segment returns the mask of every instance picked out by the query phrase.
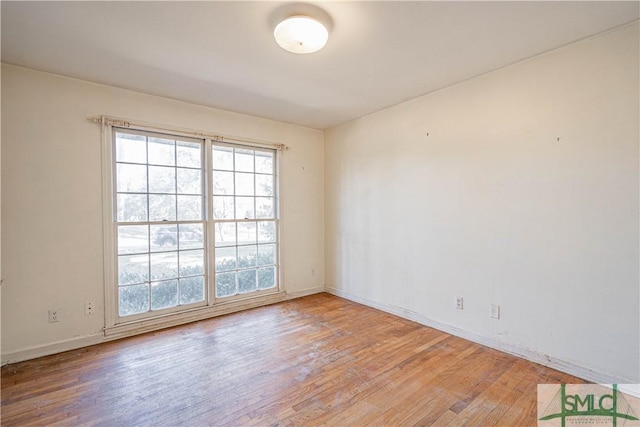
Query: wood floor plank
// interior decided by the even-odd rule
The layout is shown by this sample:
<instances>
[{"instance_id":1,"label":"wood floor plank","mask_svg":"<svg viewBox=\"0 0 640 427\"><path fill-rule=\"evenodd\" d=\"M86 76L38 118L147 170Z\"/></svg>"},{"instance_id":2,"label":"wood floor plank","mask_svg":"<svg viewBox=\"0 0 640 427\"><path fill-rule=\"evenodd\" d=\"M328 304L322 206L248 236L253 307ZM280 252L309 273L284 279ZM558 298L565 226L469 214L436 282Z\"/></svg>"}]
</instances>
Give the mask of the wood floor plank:
<instances>
[{"instance_id":1,"label":"wood floor plank","mask_svg":"<svg viewBox=\"0 0 640 427\"><path fill-rule=\"evenodd\" d=\"M536 416L536 383L583 383L580 379L500 352L383 312L327 294L318 294L273 305L2 367L1 425L6 426L209 426L301 426L418 425L485 426L534 425Z\"/></svg>"}]
</instances>

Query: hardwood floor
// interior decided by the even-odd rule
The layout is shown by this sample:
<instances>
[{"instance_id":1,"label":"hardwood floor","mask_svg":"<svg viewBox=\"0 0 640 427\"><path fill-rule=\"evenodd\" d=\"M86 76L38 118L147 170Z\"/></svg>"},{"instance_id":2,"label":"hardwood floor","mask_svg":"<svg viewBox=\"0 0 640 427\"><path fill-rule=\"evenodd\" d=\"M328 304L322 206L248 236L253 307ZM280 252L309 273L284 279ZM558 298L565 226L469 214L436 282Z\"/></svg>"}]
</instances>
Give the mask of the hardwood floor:
<instances>
[{"instance_id":1,"label":"hardwood floor","mask_svg":"<svg viewBox=\"0 0 640 427\"><path fill-rule=\"evenodd\" d=\"M579 379L406 320L327 294L320 294L117 341L2 367L2 425L199 426L309 425L344 426L348 425L521 426L536 424L536 384L541 383L583 383Z\"/></svg>"}]
</instances>

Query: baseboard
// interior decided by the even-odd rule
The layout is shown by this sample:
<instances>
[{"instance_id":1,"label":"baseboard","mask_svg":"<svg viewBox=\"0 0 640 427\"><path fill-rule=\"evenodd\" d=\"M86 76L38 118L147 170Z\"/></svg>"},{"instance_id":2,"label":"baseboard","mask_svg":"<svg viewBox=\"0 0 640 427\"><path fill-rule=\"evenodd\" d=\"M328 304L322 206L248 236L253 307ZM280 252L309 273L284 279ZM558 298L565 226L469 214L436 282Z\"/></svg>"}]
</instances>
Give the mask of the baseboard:
<instances>
[{"instance_id":1,"label":"baseboard","mask_svg":"<svg viewBox=\"0 0 640 427\"><path fill-rule=\"evenodd\" d=\"M287 293L285 299L289 300L318 293L325 292L393 314L488 347L496 349L595 383L608 384L614 383L623 384L635 384L634 379L620 378L611 374L600 372L526 348L506 343L443 323L436 321L416 312L388 304L383 304L331 287L315 287ZM146 332L146 330L132 330L124 333L106 336L101 332L10 352L1 354L1 365L9 364L76 349ZM229 313L236 310L227 310L212 314L208 318ZM277 301L269 301L262 305L272 304ZM245 305L244 309L253 308Z\"/></svg>"},{"instance_id":2,"label":"baseboard","mask_svg":"<svg viewBox=\"0 0 640 427\"><path fill-rule=\"evenodd\" d=\"M283 301L323 292L326 290L322 286L291 292L274 294L265 298L257 299L251 299L220 305L213 308L185 313L181 316L176 316L172 319L155 319L133 325L123 325L113 328L106 333L102 332L64 340L5 353L1 354L0 365L15 363L40 357L73 350L114 340L183 324L215 317L239 311L268 305Z\"/></svg>"},{"instance_id":3,"label":"baseboard","mask_svg":"<svg viewBox=\"0 0 640 427\"><path fill-rule=\"evenodd\" d=\"M325 287L323 286L319 286L317 287L309 288L292 292L287 292L286 295L286 300L298 298L311 295L320 293L325 292Z\"/></svg>"},{"instance_id":4,"label":"baseboard","mask_svg":"<svg viewBox=\"0 0 640 427\"><path fill-rule=\"evenodd\" d=\"M608 373L600 372L571 362L550 356L531 349L499 341L493 338L484 336L444 323L434 320L413 311L389 304L379 303L327 285L325 291L334 295L383 311L468 340L551 368L583 379L594 383L605 384L633 384L638 382L632 379L624 378Z\"/></svg>"},{"instance_id":5,"label":"baseboard","mask_svg":"<svg viewBox=\"0 0 640 427\"><path fill-rule=\"evenodd\" d=\"M130 324L120 324L105 330L105 335L121 338L139 334L207 319L236 312L272 304L324 291L324 287L316 287L293 292L278 292L270 295L266 295L228 302L209 307L201 308L185 312L173 314L169 316L142 321L134 322Z\"/></svg>"},{"instance_id":6,"label":"baseboard","mask_svg":"<svg viewBox=\"0 0 640 427\"><path fill-rule=\"evenodd\" d=\"M43 345L30 347L15 351L1 354L1 362L2 366L9 364L67 351L73 350L105 342L109 339L105 337L103 331L88 335L59 341Z\"/></svg>"}]
</instances>

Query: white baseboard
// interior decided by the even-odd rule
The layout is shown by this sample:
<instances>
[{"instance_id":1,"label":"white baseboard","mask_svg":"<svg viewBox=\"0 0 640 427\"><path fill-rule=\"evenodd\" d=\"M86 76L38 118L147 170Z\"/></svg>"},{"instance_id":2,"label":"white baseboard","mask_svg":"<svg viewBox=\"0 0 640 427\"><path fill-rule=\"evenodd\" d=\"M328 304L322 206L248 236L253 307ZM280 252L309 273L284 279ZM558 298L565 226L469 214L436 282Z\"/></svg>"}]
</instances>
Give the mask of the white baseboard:
<instances>
[{"instance_id":1,"label":"white baseboard","mask_svg":"<svg viewBox=\"0 0 640 427\"><path fill-rule=\"evenodd\" d=\"M416 312L388 304L379 303L332 287L315 287L287 293L284 299L288 300L319 293L326 292L416 322L488 347L505 352L595 383L606 384L635 384L634 379L621 378L611 374L600 372L526 348L499 341L493 338L484 336L436 321ZM1 364L3 365L72 350L146 332L145 330L132 330L127 333L105 336L102 332L22 349L1 354ZM226 310L211 314L209 318L228 313L235 310ZM261 305L271 304L276 301L268 301ZM159 329L166 326L161 326L154 329Z\"/></svg>"},{"instance_id":2,"label":"white baseboard","mask_svg":"<svg viewBox=\"0 0 640 427\"><path fill-rule=\"evenodd\" d=\"M325 287L323 286L319 286L317 287L309 288L292 292L287 292L286 295L286 299L293 299L302 297L319 293L325 292Z\"/></svg>"},{"instance_id":3,"label":"white baseboard","mask_svg":"<svg viewBox=\"0 0 640 427\"><path fill-rule=\"evenodd\" d=\"M32 359L53 354L77 349L101 343L108 341L103 332L97 332L97 333L84 336L59 341L43 345L30 347L6 353L2 353L1 360L2 366L9 364Z\"/></svg>"},{"instance_id":4,"label":"white baseboard","mask_svg":"<svg viewBox=\"0 0 640 427\"><path fill-rule=\"evenodd\" d=\"M15 363L40 357L77 349L114 340L183 324L215 317L243 310L264 306L283 301L323 292L326 290L322 286L291 292L274 294L263 298L258 298L232 302L217 306L185 313L178 316L164 319L160 318L134 324L116 326L105 333L101 332L80 337L76 337L42 345L30 347L1 354L1 365Z\"/></svg>"},{"instance_id":5,"label":"white baseboard","mask_svg":"<svg viewBox=\"0 0 640 427\"><path fill-rule=\"evenodd\" d=\"M379 303L326 285L325 291L334 295L383 311L468 340L554 369L583 379L594 383L605 384L632 384L637 382L632 379L624 378L608 373L601 372L541 353L535 350L507 343L455 327L429 318L413 311L389 304Z\"/></svg>"}]
</instances>

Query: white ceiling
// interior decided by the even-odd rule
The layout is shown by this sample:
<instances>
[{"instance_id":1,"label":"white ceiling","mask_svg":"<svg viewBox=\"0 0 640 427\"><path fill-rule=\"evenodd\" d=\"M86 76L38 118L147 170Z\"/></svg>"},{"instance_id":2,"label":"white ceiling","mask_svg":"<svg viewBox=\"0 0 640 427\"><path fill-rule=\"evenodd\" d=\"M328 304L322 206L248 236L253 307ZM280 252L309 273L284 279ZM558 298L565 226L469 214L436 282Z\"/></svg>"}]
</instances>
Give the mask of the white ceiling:
<instances>
[{"instance_id":1,"label":"white ceiling","mask_svg":"<svg viewBox=\"0 0 640 427\"><path fill-rule=\"evenodd\" d=\"M296 55L279 49L272 36L274 18L292 5L286 2L27 2L1 1L2 62L8 63L190 102L316 128L323 129L488 72L638 19L640 15L640 3L636 1L502 2L394 2L342 1L310 2L326 11L334 24L325 50L309 55Z\"/></svg>"}]
</instances>

